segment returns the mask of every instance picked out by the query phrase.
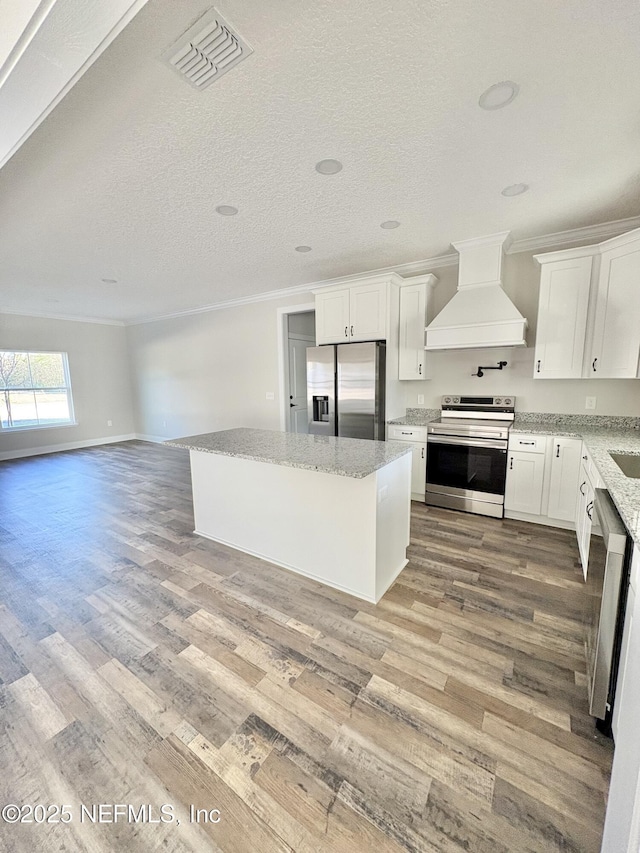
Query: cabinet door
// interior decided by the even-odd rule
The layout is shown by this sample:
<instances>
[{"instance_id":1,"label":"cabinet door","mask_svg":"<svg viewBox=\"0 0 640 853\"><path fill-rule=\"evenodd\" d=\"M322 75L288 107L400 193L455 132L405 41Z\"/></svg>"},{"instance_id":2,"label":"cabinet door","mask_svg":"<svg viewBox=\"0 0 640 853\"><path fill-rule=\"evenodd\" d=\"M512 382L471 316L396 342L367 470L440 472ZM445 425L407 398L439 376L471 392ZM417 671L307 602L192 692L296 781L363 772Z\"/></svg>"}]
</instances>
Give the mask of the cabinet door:
<instances>
[{"instance_id":1,"label":"cabinet door","mask_svg":"<svg viewBox=\"0 0 640 853\"><path fill-rule=\"evenodd\" d=\"M576 515L576 491L581 464L582 441L578 439L554 437L552 444L552 454L549 493L548 517L568 521L575 521Z\"/></svg>"},{"instance_id":2,"label":"cabinet door","mask_svg":"<svg viewBox=\"0 0 640 853\"><path fill-rule=\"evenodd\" d=\"M638 366L640 347L640 241L603 251L598 282L593 344L590 363L587 368L587 375L592 378L635 378L638 374Z\"/></svg>"},{"instance_id":3,"label":"cabinet door","mask_svg":"<svg viewBox=\"0 0 640 853\"><path fill-rule=\"evenodd\" d=\"M591 282L592 256L542 263L534 364L534 378L578 378L582 376L588 306Z\"/></svg>"},{"instance_id":4,"label":"cabinet door","mask_svg":"<svg viewBox=\"0 0 640 853\"><path fill-rule=\"evenodd\" d=\"M349 288L315 294L316 322L316 341L318 345L330 343L343 343L351 340L350 334L349 309Z\"/></svg>"},{"instance_id":5,"label":"cabinet door","mask_svg":"<svg viewBox=\"0 0 640 853\"><path fill-rule=\"evenodd\" d=\"M505 496L505 509L518 512L540 515L541 509L545 454L516 451L509 451L507 469Z\"/></svg>"},{"instance_id":6,"label":"cabinet door","mask_svg":"<svg viewBox=\"0 0 640 853\"><path fill-rule=\"evenodd\" d=\"M417 284L400 287L399 358L399 370L398 379L403 380L417 380L426 378L425 359L426 354L424 349L425 341L427 290L427 284Z\"/></svg>"},{"instance_id":7,"label":"cabinet door","mask_svg":"<svg viewBox=\"0 0 640 853\"><path fill-rule=\"evenodd\" d=\"M349 294L350 298L350 320L349 324L350 340L359 341L386 339L387 317L387 283L377 283L369 285L361 285L350 288Z\"/></svg>"},{"instance_id":8,"label":"cabinet door","mask_svg":"<svg viewBox=\"0 0 640 853\"><path fill-rule=\"evenodd\" d=\"M588 481L588 476L584 465L581 465L578 481L578 488L575 512L576 535L580 556L581 562L583 561L584 539L584 530L587 517L586 513Z\"/></svg>"},{"instance_id":9,"label":"cabinet door","mask_svg":"<svg viewBox=\"0 0 640 853\"><path fill-rule=\"evenodd\" d=\"M426 491L426 443L417 443L411 442L412 450L412 467L411 486L412 498L424 500Z\"/></svg>"},{"instance_id":10,"label":"cabinet door","mask_svg":"<svg viewBox=\"0 0 640 853\"><path fill-rule=\"evenodd\" d=\"M602 850L629 853L640 850L640 739L638 735L638 710L640 704L640 598L637 591L630 587L623 636L623 647L617 684L613 718L615 747L602 845ZM636 545L634 556L635 563L638 549Z\"/></svg>"},{"instance_id":11,"label":"cabinet door","mask_svg":"<svg viewBox=\"0 0 640 853\"><path fill-rule=\"evenodd\" d=\"M594 491L590 480L587 478L585 489L585 498L582 507L583 516L582 518L581 537L578 543L584 579L586 580L587 575L591 533L593 525L594 499Z\"/></svg>"}]
</instances>

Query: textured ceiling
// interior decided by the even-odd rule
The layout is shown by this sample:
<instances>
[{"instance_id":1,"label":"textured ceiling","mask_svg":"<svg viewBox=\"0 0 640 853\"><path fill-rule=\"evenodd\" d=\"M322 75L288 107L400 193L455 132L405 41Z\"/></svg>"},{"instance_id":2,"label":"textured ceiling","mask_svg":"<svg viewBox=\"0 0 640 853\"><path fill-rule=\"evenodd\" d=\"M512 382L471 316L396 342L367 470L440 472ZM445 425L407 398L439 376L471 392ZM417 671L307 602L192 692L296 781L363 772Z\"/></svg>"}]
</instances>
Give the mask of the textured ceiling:
<instances>
[{"instance_id":1,"label":"textured ceiling","mask_svg":"<svg viewBox=\"0 0 640 853\"><path fill-rule=\"evenodd\" d=\"M449 242L507 229L517 239L639 215L640 7L635 0L351 0L217 0L216 6L252 47L255 53L206 90L198 93L158 59L160 55L211 3L194 0L151 0L0 172L0 310L132 320L172 312L451 252ZM478 108L478 97L490 84L507 79L518 82L521 93L509 107L491 112ZM334 177L317 175L313 165L323 158L339 158L345 169ZM531 186L523 196L504 198L499 191L519 181ZM238 206L239 215L225 218L214 211L220 203ZM392 218L402 222L396 230L382 230L379 223ZM313 247L303 255L293 250L300 243Z\"/></svg>"}]
</instances>

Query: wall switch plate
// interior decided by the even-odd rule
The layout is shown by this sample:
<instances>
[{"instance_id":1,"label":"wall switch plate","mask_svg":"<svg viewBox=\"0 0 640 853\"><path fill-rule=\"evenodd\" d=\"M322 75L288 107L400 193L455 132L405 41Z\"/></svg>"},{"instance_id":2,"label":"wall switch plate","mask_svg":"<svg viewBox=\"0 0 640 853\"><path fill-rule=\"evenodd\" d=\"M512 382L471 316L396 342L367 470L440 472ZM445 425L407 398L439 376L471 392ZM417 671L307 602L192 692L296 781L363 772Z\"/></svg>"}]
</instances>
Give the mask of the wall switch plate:
<instances>
[{"instance_id":1,"label":"wall switch plate","mask_svg":"<svg viewBox=\"0 0 640 853\"><path fill-rule=\"evenodd\" d=\"M419 394L418 396L417 394L417 401L418 405L423 405L424 403L424 396L423 394Z\"/></svg>"},{"instance_id":2,"label":"wall switch plate","mask_svg":"<svg viewBox=\"0 0 640 853\"><path fill-rule=\"evenodd\" d=\"M388 485L383 485L378 491L378 505L388 499Z\"/></svg>"},{"instance_id":3,"label":"wall switch plate","mask_svg":"<svg viewBox=\"0 0 640 853\"><path fill-rule=\"evenodd\" d=\"M596 408L596 397L586 397L585 400L585 409L590 410L588 409L595 410Z\"/></svg>"},{"instance_id":4,"label":"wall switch plate","mask_svg":"<svg viewBox=\"0 0 640 853\"><path fill-rule=\"evenodd\" d=\"M107 420L107 425L108 427L112 427L113 423L112 424L112 420Z\"/></svg>"},{"instance_id":5,"label":"wall switch plate","mask_svg":"<svg viewBox=\"0 0 640 853\"><path fill-rule=\"evenodd\" d=\"M273 391L267 391L266 394L266 399L269 400L273 400L275 399L275 395Z\"/></svg>"}]
</instances>

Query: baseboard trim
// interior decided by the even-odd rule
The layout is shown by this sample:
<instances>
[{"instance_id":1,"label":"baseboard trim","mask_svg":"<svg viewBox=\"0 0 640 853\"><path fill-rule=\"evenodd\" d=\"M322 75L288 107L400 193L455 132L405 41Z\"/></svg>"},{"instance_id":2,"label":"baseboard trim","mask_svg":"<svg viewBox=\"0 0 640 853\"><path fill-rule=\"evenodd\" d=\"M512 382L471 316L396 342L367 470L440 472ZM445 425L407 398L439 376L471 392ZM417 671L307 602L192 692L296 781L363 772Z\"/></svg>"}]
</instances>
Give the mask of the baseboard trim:
<instances>
[{"instance_id":1,"label":"baseboard trim","mask_svg":"<svg viewBox=\"0 0 640 853\"><path fill-rule=\"evenodd\" d=\"M562 529L575 531L575 523L568 521L561 520L548 517L513 511L505 510L504 518L509 519L529 522L535 524L547 526Z\"/></svg>"},{"instance_id":2,"label":"baseboard trim","mask_svg":"<svg viewBox=\"0 0 640 853\"><path fill-rule=\"evenodd\" d=\"M0 452L0 461L9 461L9 460L70 450L79 449L96 446L133 440L139 438L135 433L105 437L72 442L68 442L13 451L8 451Z\"/></svg>"},{"instance_id":3,"label":"baseboard trim","mask_svg":"<svg viewBox=\"0 0 640 853\"><path fill-rule=\"evenodd\" d=\"M168 438L163 436L157 436L137 433L134 437L138 440L161 444L168 440Z\"/></svg>"}]
</instances>

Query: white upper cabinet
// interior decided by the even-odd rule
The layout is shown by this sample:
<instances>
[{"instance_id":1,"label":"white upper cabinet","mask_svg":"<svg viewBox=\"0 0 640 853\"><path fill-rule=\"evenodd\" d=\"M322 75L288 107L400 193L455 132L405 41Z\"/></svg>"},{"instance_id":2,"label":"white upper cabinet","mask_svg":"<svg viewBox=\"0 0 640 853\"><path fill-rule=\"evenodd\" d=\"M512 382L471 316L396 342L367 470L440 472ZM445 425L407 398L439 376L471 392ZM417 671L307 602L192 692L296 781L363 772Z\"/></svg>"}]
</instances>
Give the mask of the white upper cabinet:
<instances>
[{"instance_id":1,"label":"white upper cabinet","mask_svg":"<svg viewBox=\"0 0 640 853\"><path fill-rule=\"evenodd\" d=\"M349 341L350 310L349 289L327 291L316 294L315 299L316 321L316 337L318 345L329 343L345 342Z\"/></svg>"},{"instance_id":2,"label":"white upper cabinet","mask_svg":"<svg viewBox=\"0 0 640 853\"><path fill-rule=\"evenodd\" d=\"M361 285L350 288L350 321L349 325L350 341L362 341L386 338L387 321L388 287L387 283L376 282L368 285Z\"/></svg>"},{"instance_id":3,"label":"white upper cabinet","mask_svg":"<svg viewBox=\"0 0 640 853\"><path fill-rule=\"evenodd\" d=\"M580 378L582 375L593 256L556 260L545 260L545 256L535 256L541 264L541 277L534 366L534 378Z\"/></svg>"},{"instance_id":4,"label":"white upper cabinet","mask_svg":"<svg viewBox=\"0 0 640 853\"><path fill-rule=\"evenodd\" d=\"M597 286L593 338L587 375L593 378L634 378L638 376L638 366L640 350L640 230L632 240L627 234L603 244Z\"/></svg>"},{"instance_id":5,"label":"white upper cabinet","mask_svg":"<svg viewBox=\"0 0 640 853\"><path fill-rule=\"evenodd\" d=\"M597 245L534 256L541 266L541 279L534 368L534 378L635 378L639 376L640 332L640 228Z\"/></svg>"},{"instance_id":6,"label":"white upper cabinet","mask_svg":"<svg viewBox=\"0 0 640 853\"><path fill-rule=\"evenodd\" d=\"M388 310L388 291L389 285L388 280L328 289L315 293L316 323L316 337L318 345L372 340L384 340L387 336Z\"/></svg>"},{"instance_id":7,"label":"white upper cabinet","mask_svg":"<svg viewBox=\"0 0 640 853\"><path fill-rule=\"evenodd\" d=\"M403 380L418 380L430 378L430 374L427 368L427 354L425 350L425 328L430 289L437 281L436 277L432 275L416 277L415 282L404 285L400 288L399 325L399 364L398 379Z\"/></svg>"}]
</instances>

